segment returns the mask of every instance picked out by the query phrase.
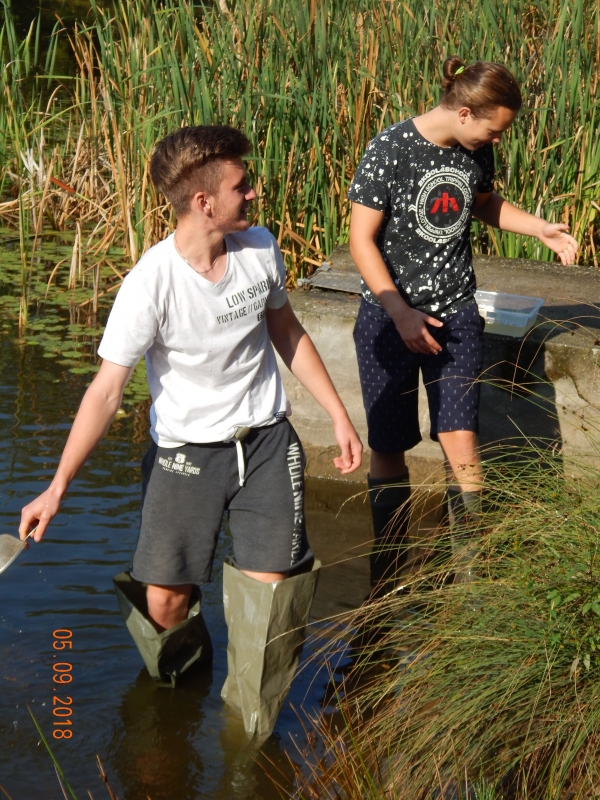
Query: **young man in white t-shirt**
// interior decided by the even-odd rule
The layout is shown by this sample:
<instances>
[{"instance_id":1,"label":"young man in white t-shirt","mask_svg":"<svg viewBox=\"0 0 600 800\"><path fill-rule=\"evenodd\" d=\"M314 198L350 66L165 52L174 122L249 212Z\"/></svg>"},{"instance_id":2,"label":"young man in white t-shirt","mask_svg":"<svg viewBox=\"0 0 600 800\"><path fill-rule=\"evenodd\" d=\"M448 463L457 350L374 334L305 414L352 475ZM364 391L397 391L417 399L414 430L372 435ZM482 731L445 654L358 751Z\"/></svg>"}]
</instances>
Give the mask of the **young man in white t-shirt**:
<instances>
[{"instance_id":1,"label":"young man in white t-shirt","mask_svg":"<svg viewBox=\"0 0 600 800\"><path fill-rule=\"evenodd\" d=\"M178 219L175 233L149 250L127 276L115 300L99 350L104 362L84 397L50 488L22 509L21 539L38 523L33 539L39 543L74 477L104 435L120 406L123 390L138 360L145 355L151 397L151 447L143 461L144 495L141 531L133 562L132 578L147 585L147 611L157 631L168 631L186 620L192 588L208 581L223 513L227 510L233 540L235 580L264 584L269 593L287 577L310 572L313 560L304 528L302 475L305 455L287 417L290 411L272 348L330 416L342 454L333 461L344 475L361 465L362 444L313 344L295 316L286 295L284 265L278 245L267 229L249 227L247 208L255 196L241 158L250 151L250 142L242 133L226 126L198 126L178 130L159 143L151 160L151 178L172 204ZM247 722L264 733L274 720Z\"/></svg>"}]
</instances>

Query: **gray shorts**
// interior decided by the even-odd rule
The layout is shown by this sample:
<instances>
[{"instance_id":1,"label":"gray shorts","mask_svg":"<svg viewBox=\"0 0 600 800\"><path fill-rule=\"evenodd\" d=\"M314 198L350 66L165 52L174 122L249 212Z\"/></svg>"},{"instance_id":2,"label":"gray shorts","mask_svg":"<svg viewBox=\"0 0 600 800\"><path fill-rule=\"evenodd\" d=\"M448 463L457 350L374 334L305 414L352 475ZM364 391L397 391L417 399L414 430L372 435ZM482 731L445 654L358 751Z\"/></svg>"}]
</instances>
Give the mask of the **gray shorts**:
<instances>
[{"instance_id":1,"label":"gray shorts","mask_svg":"<svg viewBox=\"0 0 600 800\"><path fill-rule=\"evenodd\" d=\"M246 468L245 485L240 487L236 447L234 443L189 444L175 448L150 447L142 462L143 488L142 522L131 574L136 580L157 585L202 584L210 580L212 564L224 513L228 511L236 567L244 570L262 572L286 572L301 567L313 558L306 535L304 513L304 479L305 455L296 433L288 420L270 426L253 429L243 441Z\"/></svg>"}]
</instances>

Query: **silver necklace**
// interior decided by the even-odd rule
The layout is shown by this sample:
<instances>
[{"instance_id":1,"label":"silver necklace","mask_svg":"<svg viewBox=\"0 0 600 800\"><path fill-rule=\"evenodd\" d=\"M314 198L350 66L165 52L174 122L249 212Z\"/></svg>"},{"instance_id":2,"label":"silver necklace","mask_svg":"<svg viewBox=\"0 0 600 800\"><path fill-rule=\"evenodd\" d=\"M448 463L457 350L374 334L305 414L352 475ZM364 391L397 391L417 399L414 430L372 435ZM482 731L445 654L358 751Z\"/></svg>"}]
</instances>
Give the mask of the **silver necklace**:
<instances>
[{"instance_id":1,"label":"silver necklace","mask_svg":"<svg viewBox=\"0 0 600 800\"><path fill-rule=\"evenodd\" d=\"M199 270L192 266L181 250L177 243L175 234L173 234L174 245L176 250L185 263L189 266L195 271L199 274L205 274L209 272L214 268L219 257L222 255L225 243L224 238L222 244L222 245L216 257L209 268L205 270Z\"/></svg>"}]
</instances>

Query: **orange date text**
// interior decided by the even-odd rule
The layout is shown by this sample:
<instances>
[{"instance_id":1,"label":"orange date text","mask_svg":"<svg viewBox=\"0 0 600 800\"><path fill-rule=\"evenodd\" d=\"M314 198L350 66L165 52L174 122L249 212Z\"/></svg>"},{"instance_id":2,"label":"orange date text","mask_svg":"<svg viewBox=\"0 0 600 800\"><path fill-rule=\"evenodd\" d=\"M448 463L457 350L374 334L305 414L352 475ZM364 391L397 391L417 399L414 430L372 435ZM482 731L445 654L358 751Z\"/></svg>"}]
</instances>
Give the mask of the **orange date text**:
<instances>
[{"instance_id":1,"label":"orange date text","mask_svg":"<svg viewBox=\"0 0 600 800\"><path fill-rule=\"evenodd\" d=\"M54 724L53 739L72 739L72 697L65 695L61 697L55 695L53 699L53 708ZM64 659L68 653L54 654L56 660L53 664L53 682L58 685L54 689L55 693L58 688L71 683L73 679L72 672L72 664ZM58 629L53 632L53 649L59 651L72 650L72 631L67 629Z\"/></svg>"}]
</instances>

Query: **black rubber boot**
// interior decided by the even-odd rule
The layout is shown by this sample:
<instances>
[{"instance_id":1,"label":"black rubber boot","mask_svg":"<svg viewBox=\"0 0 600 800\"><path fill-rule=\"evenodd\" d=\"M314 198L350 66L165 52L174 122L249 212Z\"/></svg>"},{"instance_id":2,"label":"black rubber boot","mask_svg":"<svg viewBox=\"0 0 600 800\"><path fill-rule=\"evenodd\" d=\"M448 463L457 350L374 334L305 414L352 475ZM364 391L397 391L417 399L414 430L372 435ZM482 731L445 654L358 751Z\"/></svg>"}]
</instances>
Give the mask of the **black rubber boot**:
<instances>
[{"instance_id":1,"label":"black rubber boot","mask_svg":"<svg viewBox=\"0 0 600 800\"><path fill-rule=\"evenodd\" d=\"M374 531L374 544L370 559L370 575L371 597L375 599L397 588L398 578L407 558L406 543L409 527L411 506L410 501L411 494L408 470L403 475L396 478L375 480L368 476L369 497Z\"/></svg>"},{"instance_id":2,"label":"black rubber boot","mask_svg":"<svg viewBox=\"0 0 600 800\"><path fill-rule=\"evenodd\" d=\"M392 608L387 604L380 604L376 602L394 590L401 591L400 573L407 560L406 545L411 512L409 475L407 471L398 478L375 480L368 476L369 497L374 531L374 542L370 558L370 582L371 590L366 600L369 605L369 612L363 612L351 642L351 657L354 665L361 661L363 667L368 662L378 662L387 633L394 624Z\"/></svg>"},{"instance_id":3,"label":"black rubber boot","mask_svg":"<svg viewBox=\"0 0 600 800\"><path fill-rule=\"evenodd\" d=\"M450 532L452 551L452 557L456 565L454 573L454 583L467 583L475 580L477 576L474 567L477 550L478 532L482 514L482 491L461 491L460 486L450 485L447 492L448 512L448 523Z\"/></svg>"}]
</instances>

